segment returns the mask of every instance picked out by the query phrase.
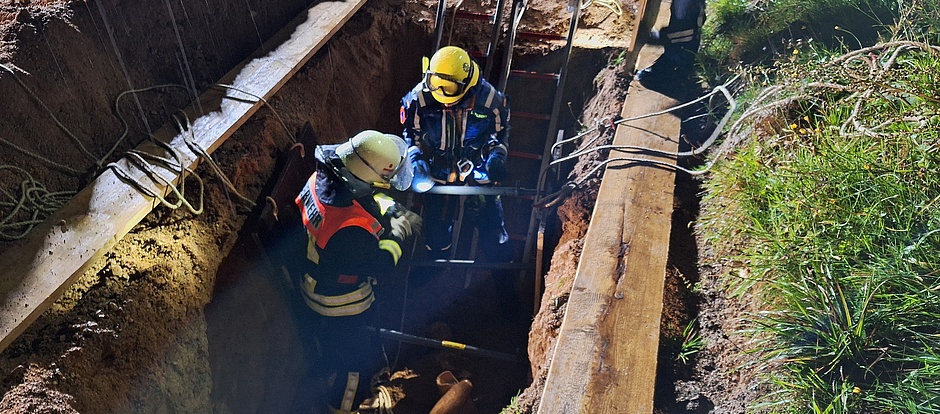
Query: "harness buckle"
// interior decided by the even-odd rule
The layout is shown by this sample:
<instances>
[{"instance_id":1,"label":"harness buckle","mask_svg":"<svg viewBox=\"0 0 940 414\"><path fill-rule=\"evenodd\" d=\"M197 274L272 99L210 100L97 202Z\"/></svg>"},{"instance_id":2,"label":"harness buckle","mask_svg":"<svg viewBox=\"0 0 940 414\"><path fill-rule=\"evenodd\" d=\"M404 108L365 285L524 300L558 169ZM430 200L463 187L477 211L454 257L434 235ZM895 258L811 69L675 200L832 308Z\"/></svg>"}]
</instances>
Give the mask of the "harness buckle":
<instances>
[{"instance_id":1,"label":"harness buckle","mask_svg":"<svg viewBox=\"0 0 940 414\"><path fill-rule=\"evenodd\" d=\"M461 181L465 181L466 177L472 173L473 169L473 163L469 160L465 158L461 158L457 163L457 168L459 175Z\"/></svg>"}]
</instances>

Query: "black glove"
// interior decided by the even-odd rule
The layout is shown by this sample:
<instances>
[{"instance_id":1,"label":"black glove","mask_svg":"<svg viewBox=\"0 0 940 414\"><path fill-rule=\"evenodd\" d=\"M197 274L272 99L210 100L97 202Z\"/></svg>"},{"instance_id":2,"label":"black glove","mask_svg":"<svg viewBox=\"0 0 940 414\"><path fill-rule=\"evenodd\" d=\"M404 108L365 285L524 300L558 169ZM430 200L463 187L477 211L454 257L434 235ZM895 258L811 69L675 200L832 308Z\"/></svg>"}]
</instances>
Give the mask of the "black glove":
<instances>
[{"instance_id":1,"label":"black glove","mask_svg":"<svg viewBox=\"0 0 940 414\"><path fill-rule=\"evenodd\" d=\"M501 181L506 178L508 172L506 166L507 153L506 149L502 144L492 147L486 161L486 170L491 181Z\"/></svg>"}]
</instances>

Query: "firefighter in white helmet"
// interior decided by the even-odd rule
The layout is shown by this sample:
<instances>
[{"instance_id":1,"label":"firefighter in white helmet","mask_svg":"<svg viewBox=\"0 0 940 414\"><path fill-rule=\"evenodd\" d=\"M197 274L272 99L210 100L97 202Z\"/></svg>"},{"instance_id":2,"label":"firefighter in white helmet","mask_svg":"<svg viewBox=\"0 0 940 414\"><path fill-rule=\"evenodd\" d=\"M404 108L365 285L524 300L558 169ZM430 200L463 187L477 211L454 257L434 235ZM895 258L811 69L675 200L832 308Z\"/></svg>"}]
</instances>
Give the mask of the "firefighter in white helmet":
<instances>
[{"instance_id":1,"label":"firefighter in white helmet","mask_svg":"<svg viewBox=\"0 0 940 414\"><path fill-rule=\"evenodd\" d=\"M315 335L322 362L332 378L328 395L329 413L351 413L357 411L361 402L370 395L370 379L381 365L381 346L366 328L373 325L372 304L375 299L373 287L381 278L390 276L402 253L402 243L420 231L422 219L376 189L395 187L402 191L410 186L411 168L406 157L406 145L401 137L367 129L338 146L317 146L318 168L309 178L295 201L300 211L307 238L305 258L291 273L298 276L304 301L316 318Z\"/></svg>"},{"instance_id":2,"label":"firefighter in white helmet","mask_svg":"<svg viewBox=\"0 0 940 414\"><path fill-rule=\"evenodd\" d=\"M400 119L403 125L403 137L409 145L409 157L415 169L415 178L412 188L417 192L423 192L435 185L463 186L470 185L490 186L506 178L506 167L510 112L508 98L481 76L479 66L464 49L453 46L439 48L424 64L423 79L401 99ZM479 231L480 243L489 259L495 261L509 261L513 250L507 246L509 238L504 226L501 202L498 196L467 197L465 217L470 214L468 222L475 222ZM457 197L429 194L424 197L425 240L430 258L446 258L451 244L451 230L454 222Z\"/></svg>"}]
</instances>

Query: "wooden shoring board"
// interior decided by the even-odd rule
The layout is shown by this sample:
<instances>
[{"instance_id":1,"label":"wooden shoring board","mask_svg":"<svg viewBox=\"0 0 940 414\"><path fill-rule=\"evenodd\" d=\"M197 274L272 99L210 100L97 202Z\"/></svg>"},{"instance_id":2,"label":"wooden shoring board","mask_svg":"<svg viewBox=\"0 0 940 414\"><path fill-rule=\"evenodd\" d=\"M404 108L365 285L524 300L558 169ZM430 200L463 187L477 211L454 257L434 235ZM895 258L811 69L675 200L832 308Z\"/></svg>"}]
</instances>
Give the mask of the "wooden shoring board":
<instances>
[{"instance_id":1,"label":"wooden shoring board","mask_svg":"<svg viewBox=\"0 0 940 414\"><path fill-rule=\"evenodd\" d=\"M670 167L649 163L618 161L608 164L600 188L562 324L559 332L538 411L539 414L571 413L652 413L655 387L664 284L669 246L676 172ZM670 113L622 123L617 128L613 144L650 148L672 154L677 153L681 119ZM628 119L661 111L678 105L677 100L648 89L633 80L621 114L622 118ZM625 151L611 151L609 158L631 158L652 159L674 165L676 157ZM635 57L634 61L649 64L661 48L644 48L641 56Z\"/></svg>"},{"instance_id":2,"label":"wooden shoring board","mask_svg":"<svg viewBox=\"0 0 940 414\"><path fill-rule=\"evenodd\" d=\"M615 162L608 165L600 189L554 352L539 410L540 414L561 413L651 413L652 409L665 273L673 208L675 173L661 166L632 162ZM673 115L661 115L619 125L613 144L640 146L673 152L677 151L680 120ZM624 118L655 112L677 104L673 99L633 84L623 112ZM645 157L612 151L610 157ZM675 162L666 158L655 158L661 161Z\"/></svg>"},{"instance_id":3,"label":"wooden shoring board","mask_svg":"<svg viewBox=\"0 0 940 414\"><path fill-rule=\"evenodd\" d=\"M65 205L33 230L25 241L6 252L0 260L0 351L4 350L99 258L120 240L157 205L158 201L139 192L131 185L121 180L113 169L107 169ZM217 82L233 88L212 88L201 95L198 102L185 109L190 125L188 132L180 133L175 123L169 123L155 133L155 138L170 145L181 155L182 164L194 168L199 159L187 146L184 139L189 139L211 154L264 104L256 98L270 99L361 7L366 0L348 0L341 2L322 2L312 6L297 17L256 52ZM168 194L170 190L165 184L152 180L125 158L117 162L136 180L151 188L155 194ZM166 157L167 151L149 142L138 146L137 150ZM172 170L155 167L157 173L168 182L178 182L179 177Z\"/></svg>"}]
</instances>

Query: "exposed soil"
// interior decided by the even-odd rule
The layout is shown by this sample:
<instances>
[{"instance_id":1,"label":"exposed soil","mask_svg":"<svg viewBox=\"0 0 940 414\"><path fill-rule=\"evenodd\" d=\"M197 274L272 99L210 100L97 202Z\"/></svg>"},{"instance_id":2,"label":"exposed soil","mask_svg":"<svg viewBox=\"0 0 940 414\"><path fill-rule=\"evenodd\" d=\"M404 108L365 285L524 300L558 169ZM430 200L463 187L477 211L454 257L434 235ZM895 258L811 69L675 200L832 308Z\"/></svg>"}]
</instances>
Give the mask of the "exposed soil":
<instances>
[{"instance_id":1,"label":"exposed soil","mask_svg":"<svg viewBox=\"0 0 940 414\"><path fill-rule=\"evenodd\" d=\"M90 269L0 356L0 411L7 413L297 413L296 401L309 392L300 383L311 363L304 358L291 298L260 255L251 235L258 208L242 203L203 162L196 173L206 181L204 213L158 207ZM0 165L14 165L21 170L1 169L0 188L13 194L25 181L33 192L49 197L83 188L112 159L147 139L147 133L172 120L172 116L310 4L307 0L178 2L107 0L69 1L0 0L0 140ZM532 412L538 400L596 196L600 177L595 177L554 211L550 240L551 256L538 312L532 317L531 279L521 278L516 285L521 305L508 318L496 301L492 276L484 272L450 272L419 289L404 290L404 274L380 287L387 292L407 292L381 303L390 328L434 338L452 340L521 357L520 364L509 364L465 354L386 342L400 414L428 412L438 396L432 377L445 369L474 382L474 404L480 413L497 413L517 395L518 412ZM260 204L290 143L281 121L293 131L310 121L321 143L340 143L363 128L398 133L398 99L417 82L420 57L430 49L436 1L388 0L368 2L269 102L212 155L239 193ZM688 223L695 219L697 186L680 176L664 316L657 411L741 413L754 392L733 353L740 345L732 333L739 307L729 305L696 264L698 249ZM585 9L566 92L561 124L572 136L580 127L619 114L629 81L629 71L612 63L630 39L633 3L625 3L622 17L599 4ZM526 30L566 33L568 17L561 2L530 1ZM685 324L697 315L707 347L688 366L674 360ZM585 175L605 154L596 153L570 167L572 177ZM559 44L528 44L531 56L552 59ZM184 84L131 94L115 105L122 92L166 84ZM453 42L480 36L469 29L455 32ZM0 227L5 237L26 231L29 227ZM18 242L4 239L0 249L13 252ZM596 145L612 140L612 129Z\"/></svg>"}]
</instances>

